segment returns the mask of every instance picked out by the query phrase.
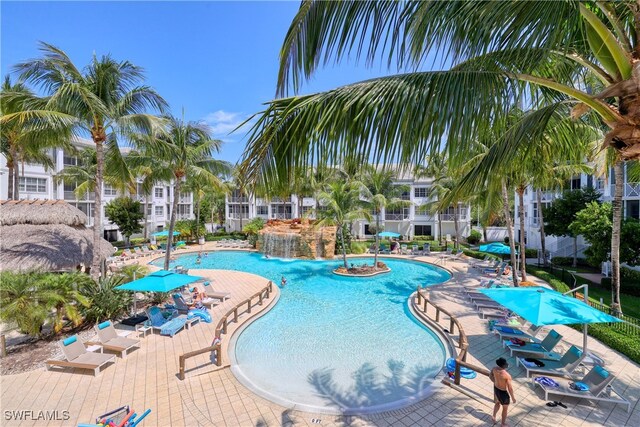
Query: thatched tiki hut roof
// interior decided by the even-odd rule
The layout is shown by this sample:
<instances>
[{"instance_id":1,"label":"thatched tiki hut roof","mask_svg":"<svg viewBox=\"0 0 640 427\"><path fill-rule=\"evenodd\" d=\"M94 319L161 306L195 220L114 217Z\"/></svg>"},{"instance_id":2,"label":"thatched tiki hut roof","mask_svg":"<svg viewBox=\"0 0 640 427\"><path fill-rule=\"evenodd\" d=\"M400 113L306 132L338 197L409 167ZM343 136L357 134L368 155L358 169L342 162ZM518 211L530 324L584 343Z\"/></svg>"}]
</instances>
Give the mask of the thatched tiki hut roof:
<instances>
[{"instance_id":1,"label":"thatched tiki hut roof","mask_svg":"<svg viewBox=\"0 0 640 427\"><path fill-rule=\"evenodd\" d=\"M79 209L61 200L21 200L19 201L0 201L0 270L23 271L38 270L49 271L72 270L82 264L90 266L93 254L93 231L85 226L87 218ZM100 252L104 259L113 253L113 245L101 238Z\"/></svg>"}]
</instances>

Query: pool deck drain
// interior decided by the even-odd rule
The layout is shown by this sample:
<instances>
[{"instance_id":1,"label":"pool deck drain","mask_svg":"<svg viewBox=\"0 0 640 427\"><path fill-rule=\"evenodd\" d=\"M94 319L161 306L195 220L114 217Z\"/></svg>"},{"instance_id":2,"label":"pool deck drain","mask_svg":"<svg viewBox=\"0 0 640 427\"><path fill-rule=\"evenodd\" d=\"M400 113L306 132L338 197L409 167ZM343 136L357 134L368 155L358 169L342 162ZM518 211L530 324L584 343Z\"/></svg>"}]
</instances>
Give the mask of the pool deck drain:
<instances>
[{"instance_id":1,"label":"pool deck drain","mask_svg":"<svg viewBox=\"0 0 640 427\"><path fill-rule=\"evenodd\" d=\"M178 355L207 346L212 340L216 320L238 302L252 295L266 284L266 279L251 274L227 271L201 270L201 274L215 279L216 289L233 291L232 298L211 310L215 323L201 325L179 333L173 338L156 335L143 337L141 348L107 368L97 377L80 373L47 371L43 368L20 374L0 377L2 425L68 426L90 421L98 414L129 403L137 412L151 407L152 412L145 420L145 426L303 426L307 425L340 426L458 426L491 425L490 416L492 385L487 378L480 375L474 380L463 380L462 387L473 398L448 387L442 387L434 394L408 407L376 414L340 416L300 412L275 404L252 393L239 383L229 368L214 369L210 365L189 373L184 381L177 380ZM621 405L566 402L568 409L549 408L520 369L512 362L509 370L514 378L515 394L519 402L510 409L509 420L511 426L640 426L640 367L590 336L590 349L604 359L607 367L617 376L613 386L633 404L629 413ZM461 295L461 283L476 281L466 262L448 262L443 266L453 272L454 280L430 290L431 299L458 317L466 331L470 344L470 361L489 368L497 357L509 355L494 336L487 334L486 327ZM13 411L69 410L70 420L44 421L6 419L5 413ZM563 335L565 344L581 345L582 334L564 325L556 328ZM207 363L205 354L202 360L195 358L189 361L191 367ZM435 262L436 257L416 257L420 260ZM209 243L203 250L215 250ZM223 343L230 341L226 335Z\"/></svg>"}]
</instances>

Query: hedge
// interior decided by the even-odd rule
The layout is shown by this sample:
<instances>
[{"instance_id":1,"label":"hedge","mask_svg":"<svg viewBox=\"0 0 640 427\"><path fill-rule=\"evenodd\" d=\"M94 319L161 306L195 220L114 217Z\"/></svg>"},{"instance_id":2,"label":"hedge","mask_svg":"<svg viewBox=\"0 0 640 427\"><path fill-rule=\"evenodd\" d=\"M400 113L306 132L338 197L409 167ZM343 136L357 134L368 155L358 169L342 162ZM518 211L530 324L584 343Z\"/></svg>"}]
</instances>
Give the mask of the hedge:
<instances>
[{"instance_id":1,"label":"hedge","mask_svg":"<svg viewBox=\"0 0 640 427\"><path fill-rule=\"evenodd\" d=\"M589 334L611 348L627 356L636 362L640 364L640 341L635 337L613 329L603 324L594 324L589 326ZM527 266L527 272L547 282L555 290L562 293L569 291L570 287L565 283L548 272L533 266ZM578 325L571 326L578 331L583 328Z\"/></svg>"},{"instance_id":2,"label":"hedge","mask_svg":"<svg viewBox=\"0 0 640 427\"><path fill-rule=\"evenodd\" d=\"M479 259L484 259L485 256L489 256L492 259L498 260L502 259L499 256L487 253L465 248L464 250L463 248L463 253L467 256Z\"/></svg>"},{"instance_id":3,"label":"hedge","mask_svg":"<svg viewBox=\"0 0 640 427\"><path fill-rule=\"evenodd\" d=\"M563 266L572 266L573 264L573 257L553 257L551 261L554 265ZM577 266L588 267L594 267L593 265L589 264L585 258L577 258Z\"/></svg>"},{"instance_id":4,"label":"hedge","mask_svg":"<svg viewBox=\"0 0 640 427\"><path fill-rule=\"evenodd\" d=\"M620 289L621 293L627 294L635 296L640 296L640 272L626 268L620 268L621 280ZM611 278L603 278L601 281L601 285L607 289L611 291Z\"/></svg>"}]
</instances>

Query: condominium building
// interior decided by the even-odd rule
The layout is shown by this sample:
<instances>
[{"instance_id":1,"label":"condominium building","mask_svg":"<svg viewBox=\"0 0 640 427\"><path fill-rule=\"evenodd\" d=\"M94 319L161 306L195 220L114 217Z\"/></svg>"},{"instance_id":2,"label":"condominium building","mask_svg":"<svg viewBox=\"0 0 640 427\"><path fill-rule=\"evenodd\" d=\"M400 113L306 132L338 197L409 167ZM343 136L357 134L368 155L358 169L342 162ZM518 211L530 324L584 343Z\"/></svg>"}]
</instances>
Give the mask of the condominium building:
<instances>
[{"instance_id":1,"label":"condominium building","mask_svg":"<svg viewBox=\"0 0 640 427\"><path fill-rule=\"evenodd\" d=\"M524 193L525 227L525 241L528 248L541 249L540 236L540 221L539 217L540 209L537 201L536 190L529 188ZM602 201L610 202L613 198L615 186L615 177L611 169L607 178L594 176L585 174L577 175L567 182L566 189L594 188L600 192ZM640 182L629 182L625 168L623 191L623 217L640 218ZM574 249L573 237L546 236L545 245L552 256L572 256ZM542 208L549 207L553 200L562 196L563 191L542 191ZM519 203L517 195L515 201L515 212L516 238L520 239L519 220L518 214L519 208ZM583 257L583 252L588 246L580 236L578 242L578 255Z\"/></svg>"},{"instance_id":2,"label":"condominium building","mask_svg":"<svg viewBox=\"0 0 640 427\"><path fill-rule=\"evenodd\" d=\"M81 210L88 218L87 226L93 226L95 213L95 193L91 192L79 197L75 193L77 183L70 183L56 182L55 175L61 171L67 166L74 166L78 164L78 159L74 153L66 152L62 149L51 149L50 154L54 164L54 169L46 169L42 164L28 164L20 165L19 198L28 200L39 199L64 200ZM104 238L110 241L123 240L116 225L111 223L105 215L104 205L119 196L128 195L138 200L147 211L147 220L146 227L149 232L159 231L164 229L169 220L173 194L173 187L171 183L157 183L149 196L142 195L140 180L137 194L122 193L105 183L102 189L102 222ZM177 219L194 219L192 193L184 193L179 195ZM8 197L8 170L5 157L0 154L0 199L5 201ZM90 140L77 139L72 143L78 150L95 146Z\"/></svg>"},{"instance_id":3,"label":"condominium building","mask_svg":"<svg viewBox=\"0 0 640 427\"><path fill-rule=\"evenodd\" d=\"M439 236L441 230L443 236L455 236L454 217L454 210L453 205L444 211L436 213L429 213L427 207L429 202L435 201L435 197L432 191L433 180L429 178L415 178L409 173L400 173L393 184L400 186L405 186L407 190L402 193L401 198L411 202L410 206L401 208L389 209L384 209L380 216L380 222L385 231L396 232L407 238L412 238L416 236ZM306 217L314 219L317 211L323 209L312 195L300 195L292 194L284 198L278 197L264 198L235 191L227 196L226 207L226 228L231 231L237 231L251 219L257 217L265 219L288 219ZM471 229L470 218L470 207L465 204L460 204L457 213L460 236L464 237L468 236ZM364 238L373 237L369 226L376 223L375 213L371 211L372 221L361 220L355 221L352 227L352 234L358 238Z\"/></svg>"}]
</instances>

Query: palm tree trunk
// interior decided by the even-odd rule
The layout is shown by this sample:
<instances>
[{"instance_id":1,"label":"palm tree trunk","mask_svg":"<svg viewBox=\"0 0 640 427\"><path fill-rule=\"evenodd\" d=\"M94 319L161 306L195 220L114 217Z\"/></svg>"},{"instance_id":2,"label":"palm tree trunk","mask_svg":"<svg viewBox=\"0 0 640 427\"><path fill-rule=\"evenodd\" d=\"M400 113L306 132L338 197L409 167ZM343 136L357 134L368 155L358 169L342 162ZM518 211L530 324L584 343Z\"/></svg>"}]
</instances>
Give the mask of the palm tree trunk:
<instances>
[{"instance_id":1,"label":"palm tree trunk","mask_svg":"<svg viewBox=\"0 0 640 427\"><path fill-rule=\"evenodd\" d=\"M344 235L343 230L344 232L343 224L339 224L339 232L341 244L341 249L343 260L344 268L348 270L348 266L346 258L346 249L344 239Z\"/></svg>"},{"instance_id":2,"label":"palm tree trunk","mask_svg":"<svg viewBox=\"0 0 640 427\"><path fill-rule=\"evenodd\" d=\"M622 310L620 300L620 244L621 230L623 207L622 202L624 186L624 176L623 163L619 161L614 165L615 181L615 191L612 203L613 211L612 238L611 244L612 292L610 308L614 314L622 314Z\"/></svg>"},{"instance_id":3,"label":"palm tree trunk","mask_svg":"<svg viewBox=\"0 0 640 427\"><path fill-rule=\"evenodd\" d=\"M145 222L144 229L144 236L145 242L148 238L148 216L149 198L149 194L148 192L145 196L144 219L144 224Z\"/></svg>"},{"instance_id":4,"label":"palm tree trunk","mask_svg":"<svg viewBox=\"0 0 640 427\"><path fill-rule=\"evenodd\" d=\"M94 138L94 140L96 147L96 165L95 188L94 224L93 227L93 255L90 274L96 280L101 276L101 255L99 249L102 237L102 196L103 178L104 156L104 146L102 140Z\"/></svg>"},{"instance_id":5,"label":"palm tree trunk","mask_svg":"<svg viewBox=\"0 0 640 427\"><path fill-rule=\"evenodd\" d=\"M199 196L197 196L196 203L197 203L196 208L196 239L199 240L199 230L200 222L199 224L200 218L200 200Z\"/></svg>"},{"instance_id":6,"label":"palm tree trunk","mask_svg":"<svg viewBox=\"0 0 640 427\"><path fill-rule=\"evenodd\" d=\"M513 230L513 226L509 209L509 198L507 186L505 179L502 182L502 187L503 207L509 240L510 249L511 267L513 278L514 286L518 287L518 281L517 272L515 267L516 263L516 256L514 236Z\"/></svg>"},{"instance_id":7,"label":"palm tree trunk","mask_svg":"<svg viewBox=\"0 0 640 427\"><path fill-rule=\"evenodd\" d=\"M13 173L14 179L13 183L14 185L13 194L14 200L18 200L20 199L19 190L20 176L19 171L19 162L18 162L16 157L14 157L13 168L14 172Z\"/></svg>"},{"instance_id":8,"label":"palm tree trunk","mask_svg":"<svg viewBox=\"0 0 640 427\"><path fill-rule=\"evenodd\" d=\"M483 238L485 243L489 242L488 241L487 231L487 227L483 225L482 227L483 233Z\"/></svg>"},{"instance_id":9,"label":"palm tree trunk","mask_svg":"<svg viewBox=\"0 0 640 427\"><path fill-rule=\"evenodd\" d=\"M7 189L8 193L7 192L9 201L10 200L14 200L14 184L15 176L13 166L13 160L7 159L8 177Z\"/></svg>"},{"instance_id":10,"label":"palm tree trunk","mask_svg":"<svg viewBox=\"0 0 640 427\"><path fill-rule=\"evenodd\" d=\"M165 256L164 267L165 270L169 270L170 259L171 255L171 250L173 239L173 233L177 215L178 197L180 189L181 182L181 178L177 177L176 176L175 181L173 194L172 207L169 229L167 239L167 247Z\"/></svg>"},{"instance_id":11,"label":"palm tree trunk","mask_svg":"<svg viewBox=\"0 0 640 427\"><path fill-rule=\"evenodd\" d=\"M520 254L521 264L520 268L522 281L527 281L526 270L526 255L525 232L525 221L524 198L524 188L520 187L518 192L519 202L519 215L520 237L519 243L520 249Z\"/></svg>"},{"instance_id":12,"label":"palm tree trunk","mask_svg":"<svg viewBox=\"0 0 640 427\"><path fill-rule=\"evenodd\" d=\"M374 261L374 271L377 270L379 247L380 241L379 243L380 221L380 211L378 208L376 211L376 219L375 240Z\"/></svg>"},{"instance_id":13,"label":"palm tree trunk","mask_svg":"<svg viewBox=\"0 0 640 427\"><path fill-rule=\"evenodd\" d=\"M454 206L454 230L456 238L456 241L454 247L457 251L459 248L459 234L458 213L458 207L457 202Z\"/></svg>"},{"instance_id":14,"label":"palm tree trunk","mask_svg":"<svg viewBox=\"0 0 640 427\"><path fill-rule=\"evenodd\" d=\"M546 239L544 228L544 221L542 201L542 192L539 188L536 193L537 193L538 214L541 244L542 255L543 257L543 266L547 266L548 262L546 252L546 242L545 237Z\"/></svg>"}]
</instances>

